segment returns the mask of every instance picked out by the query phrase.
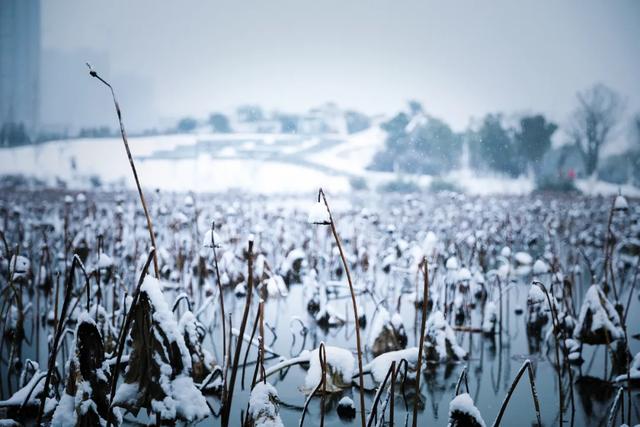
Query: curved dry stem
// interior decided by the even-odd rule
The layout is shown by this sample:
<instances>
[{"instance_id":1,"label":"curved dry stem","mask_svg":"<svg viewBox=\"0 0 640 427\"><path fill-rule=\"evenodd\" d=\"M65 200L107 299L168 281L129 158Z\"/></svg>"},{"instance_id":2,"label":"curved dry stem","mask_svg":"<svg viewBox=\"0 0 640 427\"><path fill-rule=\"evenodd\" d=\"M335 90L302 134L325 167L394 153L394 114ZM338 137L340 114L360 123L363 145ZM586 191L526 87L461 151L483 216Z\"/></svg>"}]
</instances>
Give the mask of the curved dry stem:
<instances>
[{"instance_id":1,"label":"curved dry stem","mask_svg":"<svg viewBox=\"0 0 640 427\"><path fill-rule=\"evenodd\" d=\"M308 363L309 361L308 352L307 354L292 358L279 363L271 367L265 371L265 377L268 377L280 371L288 368L292 366L297 365L304 363Z\"/></svg>"},{"instance_id":2,"label":"curved dry stem","mask_svg":"<svg viewBox=\"0 0 640 427\"><path fill-rule=\"evenodd\" d=\"M251 343L253 343L255 334L258 326L259 321L260 311L258 310L255 318L253 324L252 332L248 342L249 344L246 349L243 361L243 365L241 377L241 389L244 390L245 375L248 356L249 352L251 348ZM255 384L255 378L256 376L254 371L253 381L252 379L251 390Z\"/></svg>"},{"instance_id":3,"label":"curved dry stem","mask_svg":"<svg viewBox=\"0 0 640 427\"><path fill-rule=\"evenodd\" d=\"M383 381L376 392L372 405L371 411L367 420L367 427L371 427L375 417L377 417L377 408L382 392L386 386L388 380L392 375L395 380L396 367L396 363L397 362L393 361L390 366L387 372ZM384 411L381 415L384 416Z\"/></svg>"},{"instance_id":4,"label":"curved dry stem","mask_svg":"<svg viewBox=\"0 0 640 427\"><path fill-rule=\"evenodd\" d=\"M385 387L395 367L395 361L394 361L387 372L383 381L378 388L374 397L372 404L371 411L367 420L367 427L371 427L375 417L377 416L377 408L380 398Z\"/></svg>"},{"instance_id":5,"label":"curved dry stem","mask_svg":"<svg viewBox=\"0 0 640 427\"><path fill-rule=\"evenodd\" d=\"M193 312L192 308L192 304L189 297L186 293L182 292L184 293L179 294L176 299L174 303L172 308L172 312L176 313L175 312L179 305L182 300L186 301L188 310Z\"/></svg>"},{"instance_id":6,"label":"curved dry stem","mask_svg":"<svg viewBox=\"0 0 640 427\"><path fill-rule=\"evenodd\" d=\"M418 356L416 370L416 398L420 399L420 378L423 353L424 341L426 325L427 309L429 294L429 287L428 264L427 259L425 256L422 263L423 271L423 301L422 308L421 329L418 350ZM417 404L413 406L412 421L412 426L417 427Z\"/></svg>"},{"instance_id":7,"label":"curved dry stem","mask_svg":"<svg viewBox=\"0 0 640 427\"><path fill-rule=\"evenodd\" d=\"M459 395L460 388L462 384L463 379L464 379L465 389L466 389L466 393L469 393L467 370L466 366L465 366L462 371L457 382L455 390L455 396Z\"/></svg>"},{"instance_id":8,"label":"curved dry stem","mask_svg":"<svg viewBox=\"0 0 640 427\"><path fill-rule=\"evenodd\" d=\"M559 420L561 426L563 423L564 399L562 385L562 367L560 364L560 358L559 354L560 340L563 344L563 354L567 354L566 348L564 348L565 339L559 340L557 335L562 332L559 323L557 313L546 288L541 282L535 281L532 283L539 287L544 292L552 315L553 330L553 334L555 341L555 353L558 377L559 403Z\"/></svg>"},{"instance_id":9,"label":"curved dry stem","mask_svg":"<svg viewBox=\"0 0 640 427\"><path fill-rule=\"evenodd\" d=\"M338 248L339 252L346 274L350 292L354 314L354 319L356 336L357 354L359 378L359 389L361 418L361 426L365 427L366 423L365 418L364 386L362 356L362 349L360 333L359 319L355 294L349 267L344 252L327 200L322 188L320 188L318 194L318 203L321 197L327 209L329 216L329 224Z\"/></svg>"},{"instance_id":10,"label":"curved dry stem","mask_svg":"<svg viewBox=\"0 0 640 427\"><path fill-rule=\"evenodd\" d=\"M609 414L607 423L607 427L613 427L614 425L615 419L621 399L624 388L625 387L619 387L618 391L617 392Z\"/></svg>"},{"instance_id":11,"label":"curved dry stem","mask_svg":"<svg viewBox=\"0 0 640 427\"><path fill-rule=\"evenodd\" d=\"M55 362L57 353L57 349L63 332L63 326L65 318L66 318L72 294L73 280L76 266L79 260L77 257L74 257L72 263L70 271L66 278L65 289L65 296L59 320L57 324L57 328L48 362L48 368L37 417L36 420L36 425L40 425L45 406L46 398L48 394L52 373L55 367Z\"/></svg>"},{"instance_id":12,"label":"curved dry stem","mask_svg":"<svg viewBox=\"0 0 640 427\"><path fill-rule=\"evenodd\" d=\"M223 403L226 395L227 385L227 366L226 366L228 357L230 357L227 353L227 346L226 339L227 341L226 323L224 303L224 297L223 288L221 283L217 257L214 229L215 229L215 222L212 221L211 228L211 242L213 254L215 271L216 273L216 282L218 289L220 305L222 325L223 354L222 361L222 366L224 374L223 377L223 391L222 395Z\"/></svg>"},{"instance_id":13,"label":"curved dry stem","mask_svg":"<svg viewBox=\"0 0 640 427\"><path fill-rule=\"evenodd\" d=\"M299 427L303 427L304 421L309 403L313 397L320 389L322 387L323 390L322 397L321 407L324 407L324 398L326 391L326 351L325 347L324 342L321 342L319 348L318 354L320 363L322 368L322 376L319 383L309 395L305 401L302 411ZM321 427L324 423L324 412L322 409L321 414Z\"/></svg>"},{"instance_id":14,"label":"curved dry stem","mask_svg":"<svg viewBox=\"0 0 640 427\"><path fill-rule=\"evenodd\" d=\"M115 95L113 87L96 72L91 67L87 62L90 76L96 78L110 89L115 107L119 123L121 135L136 184L138 192L146 219L152 247L156 248L157 247L151 219L148 210L144 195L142 190L133 158L130 150L126 133L122 119L121 111ZM159 278L159 270L157 256L154 251L154 270L156 278Z\"/></svg>"},{"instance_id":15,"label":"curved dry stem","mask_svg":"<svg viewBox=\"0 0 640 427\"><path fill-rule=\"evenodd\" d=\"M27 406L36 387L46 376L44 373L41 373L39 378L38 378L30 389L21 406L20 407L19 412L23 412L26 407Z\"/></svg>"},{"instance_id":16,"label":"curved dry stem","mask_svg":"<svg viewBox=\"0 0 640 427\"><path fill-rule=\"evenodd\" d=\"M533 372L530 361L528 358L523 364L512 383L502 404L496 419L493 424L493 427L499 426L504 413L516 386L525 372L525 370L528 374L532 397L534 404L538 425L542 427L540 412L540 407L535 385Z\"/></svg>"},{"instance_id":17,"label":"curved dry stem","mask_svg":"<svg viewBox=\"0 0 640 427\"><path fill-rule=\"evenodd\" d=\"M239 361L242 348L243 339L249 312L251 305L253 290L253 241L249 239L248 248L248 267L247 292L244 310L239 332L232 365L231 368L231 374L229 383L229 387L226 394L225 403L222 413L221 425L224 427L228 426L231 407L233 398L233 394Z\"/></svg>"}]
</instances>

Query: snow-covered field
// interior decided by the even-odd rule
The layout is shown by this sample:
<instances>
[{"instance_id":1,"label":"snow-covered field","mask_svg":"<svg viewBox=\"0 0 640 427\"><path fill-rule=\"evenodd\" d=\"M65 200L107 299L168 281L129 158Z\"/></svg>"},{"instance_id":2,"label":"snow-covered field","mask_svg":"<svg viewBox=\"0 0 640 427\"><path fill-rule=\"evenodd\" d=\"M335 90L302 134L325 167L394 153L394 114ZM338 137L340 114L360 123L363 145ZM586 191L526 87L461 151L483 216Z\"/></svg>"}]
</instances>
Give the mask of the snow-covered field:
<instances>
[{"instance_id":1,"label":"snow-covered field","mask_svg":"<svg viewBox=\"0 0 640 427\"><path fill-rule=\"evenodd\" d=\"M374 189L383 183L398 179L398 174L366 170L375 154L384 144L386 133L376 125L364 131L350 135L303 136L284 134L209 134L203 133L129 138L130 145L143 186L171 191L217 192L233 189L265 194L276 193L299 193L313 191L321 186L335 192L347 192L350 188L350 178L363 178L370 189ZM102 184L133 187L133 180L121 138L100 139L75 139L0 150L0 175L22 174L39 178L51 184L61 179L71 188L89 188L92 179L99 178ZM468 169L451 171L440 179L454 184L468 194L475 195L505 194L514 195L529 194L534 188L534 181L526 176L514 179L496 175L479 175ZM630 186L621 186L588 180L577 181L577 187L585 194L615 195L619 190L630 196L640 196L640 189ZM426 188L434 178L425 176L403 176Z\"/></svg>"}]
</instances>

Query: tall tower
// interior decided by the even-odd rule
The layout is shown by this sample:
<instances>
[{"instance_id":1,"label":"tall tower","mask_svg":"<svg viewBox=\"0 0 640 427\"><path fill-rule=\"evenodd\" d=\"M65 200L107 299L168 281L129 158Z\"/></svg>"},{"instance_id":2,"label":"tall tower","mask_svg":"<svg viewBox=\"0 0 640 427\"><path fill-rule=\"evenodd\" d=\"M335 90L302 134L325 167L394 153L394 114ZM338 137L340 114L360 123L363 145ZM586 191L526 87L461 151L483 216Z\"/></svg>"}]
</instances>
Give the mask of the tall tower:
<instances>
[{"instance_id":1,"label":"tall tower","mask_svg":"<svg viewBox=\"0 0 640 427\"><path fill-rule=\"evenodd\" d=\"M39 115L41 28L41 9L40 0L0 0L0 129L6 124L18 126L22 124L28 135L33 136L37 130Z\"/></svg>"}]
</instances>

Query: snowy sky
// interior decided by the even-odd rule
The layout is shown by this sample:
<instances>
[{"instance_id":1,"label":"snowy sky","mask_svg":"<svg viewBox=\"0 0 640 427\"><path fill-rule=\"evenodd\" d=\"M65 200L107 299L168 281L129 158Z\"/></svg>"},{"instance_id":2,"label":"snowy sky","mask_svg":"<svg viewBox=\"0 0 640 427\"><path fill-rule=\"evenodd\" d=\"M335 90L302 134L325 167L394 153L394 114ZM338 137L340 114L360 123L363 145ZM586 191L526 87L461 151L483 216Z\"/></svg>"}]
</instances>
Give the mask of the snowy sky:
<instances>
[{"instance_id":1,"label":"snowy sky","mask_svg":"<svg viewBox=\"0 0 640 427\"><path fill-rule=\"evenodd\" d=\"M43 47L65 50L91 49L108 54L110 72L150 78L154 90L152 107L159 117L178 117L188 114L205 115L214 110L227 110L247 102L287 111L301 111L329 100L371 113L392 113L403 107L410 97L422 101L428 111L460 129L467 125L470 118L494 111L518 112L543 111L561 123L575 104L575 92L601 80L627 97L627 112L640 111L640 0L513 1L337 0L306 1L302 0L199 1L121 0L106 2L94 0L43 1Z\"/></svg>"}]
</instances>

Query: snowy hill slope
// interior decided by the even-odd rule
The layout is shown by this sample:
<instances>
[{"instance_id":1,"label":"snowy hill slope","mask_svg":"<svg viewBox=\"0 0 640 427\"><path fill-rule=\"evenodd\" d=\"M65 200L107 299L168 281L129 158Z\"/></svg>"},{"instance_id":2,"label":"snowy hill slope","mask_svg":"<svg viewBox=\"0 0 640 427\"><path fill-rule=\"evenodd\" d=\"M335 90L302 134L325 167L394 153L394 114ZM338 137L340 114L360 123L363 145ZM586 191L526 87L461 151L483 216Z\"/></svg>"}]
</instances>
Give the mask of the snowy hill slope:
<instances>
[{"instance_id":1,"label":"snowy hill slope","mask_svg":"<svg viewBox=\"0 0 640 427\"><path fill-rule=\"evenodd\" d=\"M146 187L174 191L214 192L235 188L258 193L294 193L314 191L321 186L334 192L341 192L350 190L350 178L363 177L369 188L374 189L381 184L399 178L395 173L374 172L367 170L376 152L383 147L387 133L376 125L368 129L351 135L328 134L315 136L283 134L214 134L202 133L130 138L130 145L142 183ZM122 185L132 187L133 181L122 141L118 138L80 139L50 142L39 145L0 149L0 175L19 174L40 178L53 185L59 179L74 188L85 188L98 181L106 185ZM523 177L514 179L497 176L479 176L470 170L453 171L441 178L454 184L469 194L527 194L535 188L533 179ZM586 194L614 194L618 192L618 186L601 182L578 181L577 186ZM434 178L430 176L404 176L426 188ZM640 196L640 189L623 185L622 192L631 196Z\"/></svg>"}]
</instances>

